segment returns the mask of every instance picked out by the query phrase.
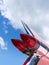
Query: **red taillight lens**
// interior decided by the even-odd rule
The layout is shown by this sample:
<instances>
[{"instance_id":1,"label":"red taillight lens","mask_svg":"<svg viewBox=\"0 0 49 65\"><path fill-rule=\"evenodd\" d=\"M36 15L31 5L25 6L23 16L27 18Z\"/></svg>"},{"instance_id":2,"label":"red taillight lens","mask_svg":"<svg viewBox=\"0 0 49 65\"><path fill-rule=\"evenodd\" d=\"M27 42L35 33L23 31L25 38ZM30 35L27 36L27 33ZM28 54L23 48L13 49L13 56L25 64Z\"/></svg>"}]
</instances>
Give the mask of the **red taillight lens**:
<instances>
[{"instance_id":1,"label":"red taillight lens","mask_svg":"<svg viewBox=\"0 0 49 65\"><path fill-rule=\"evenodd\" d=\"M36 42L37 42L36 39L31 36L27 34L20 34L21 38L25 43L26 41L26 45L31 48L35 46Z\"/></svg>"},{"instance_id":2,"label":"red taillight lens","mask_svg":"<svg viewBox=\"0 0 49 65\"><path fill-rule=\"evenodd\" d=\"M23 51L25 47L24 43L20 40L15 39L11 39L15 47L19 49L21 51Z\"/></svg>"}]
</instances>

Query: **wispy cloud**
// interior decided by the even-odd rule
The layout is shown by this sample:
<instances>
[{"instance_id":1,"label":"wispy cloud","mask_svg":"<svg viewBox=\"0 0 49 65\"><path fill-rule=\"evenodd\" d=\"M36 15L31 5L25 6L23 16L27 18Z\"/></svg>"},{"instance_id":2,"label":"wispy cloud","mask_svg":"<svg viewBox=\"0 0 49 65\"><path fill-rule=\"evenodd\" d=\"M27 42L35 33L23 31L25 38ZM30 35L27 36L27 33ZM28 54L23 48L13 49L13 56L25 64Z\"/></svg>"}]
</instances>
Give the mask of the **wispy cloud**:
<instances>
[{"instance_id":1,"label":"wispy cloud","mask_svg":"<svg viewBox=\"0 0 49 65\"><path fill-rule=\"evenodd\" d=\"M7 46L3 38L1 36L0 39L0 48L3 50L7 50Z\"/></svg>"},{"instance_id":2,"label":"wispy cloud","mask_svg":"<svg viewBox=\"0 0 49 65\"><path fill-rule=\"evenodd\" d=\"M3 22L3 28L2 28L5 34L9 33L8 32L8 26L6 26L10 24L4 21Z\"/></svg>"}]
</instances>

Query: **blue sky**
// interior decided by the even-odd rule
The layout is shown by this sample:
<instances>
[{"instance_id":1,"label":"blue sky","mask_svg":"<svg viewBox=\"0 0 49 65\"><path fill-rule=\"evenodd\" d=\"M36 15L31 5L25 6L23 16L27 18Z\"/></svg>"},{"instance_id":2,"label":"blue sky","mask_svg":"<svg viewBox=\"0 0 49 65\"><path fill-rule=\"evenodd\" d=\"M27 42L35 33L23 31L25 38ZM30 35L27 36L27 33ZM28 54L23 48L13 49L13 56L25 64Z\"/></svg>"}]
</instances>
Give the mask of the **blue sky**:
<instances>
[{"instance_id":1,"label":"blue sky","mask_svg":"<svg viewBox=\"0 0 49 65\"><path fill-rule=\"evenodd\" d=\"M16 38L20 39L20 38L19 34L24 32L20 29L16 29L16 31L10 24L10 20L9 19L4 17L1 12L0 17L0 38L1 36L0 41L1 39L0 43L0 48L1 46L0 55L0 65L21 65L23 62L25 58L26 60L27 56L26 56L16 49L13 45L11 41L11 38ZM5 44L3 45L1 45L1 44ZM3 43L2 42L3 39Z\"/></svg>"},{"instance_id":2,"label":"blue sky","mask_svg":"<svg viewBox=\"0 0 49 65\"><path fill-rule=\"evenodd\" d=\"M1 2L0 7L0 65L22 65L22 64L25 60L27 57L26 55L22 53L17 49L14 47L11 41L11 38L16 38L20 39L19 33L20 34L21 33L25 33L25 32L21 23L21 19L26 23L33 29L39 34L37 35L40 35L45 41L49 43L49 2L48 4L49 0L0 0L0 4Z\"/></svg>"}]
</instances>

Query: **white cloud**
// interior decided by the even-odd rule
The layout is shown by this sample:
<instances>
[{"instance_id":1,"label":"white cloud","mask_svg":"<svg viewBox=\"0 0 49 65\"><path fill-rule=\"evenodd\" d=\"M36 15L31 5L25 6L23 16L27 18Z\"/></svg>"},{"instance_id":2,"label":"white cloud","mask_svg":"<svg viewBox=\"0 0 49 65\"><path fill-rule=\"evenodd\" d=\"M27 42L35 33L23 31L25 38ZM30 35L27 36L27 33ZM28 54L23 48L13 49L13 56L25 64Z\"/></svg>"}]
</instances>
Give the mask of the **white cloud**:
<instances>
[{"instance_id":1,"label":"white cloud","mask_svg":"<svg viewBox=\"0 0 49 65\"><path fill-rule=\"evenodd\" d=\"M43 27L43 33L49 40L49 28L47 27Z\"/></svg>"},{"instance_id":2,"label":"white cloud","mask_svg":"<svg viewBox=\"0 0 49 65\"><path fill-rule=\"evenodd\" d=\"M42 4L41 4L43 2L45 3L45 1L43 0L43 1L40 0L40 1L39 0L36 1L36 0L34 1L34 0L31 0L30 1L28 0L26 1L26 0L22 0L20 1L20 0L11 0L6 2L8 6L10 12L12 17L11 18L13 21L11 21L11 23L14 28L17 28L17 25L19 23L19 20L21 20L21 18L26 21L26 23L28 23L28 24L37 25L44 22L43 21L46 22L44 21L45 19L47 20L47 19L49 19L48 17L49 17L48 13L49 14L49 12L47 12L46 10L43 10L43 8L41 7L39 8L39 6L41 6ZM19 24L18 27L20 27ZM18 23L16 21L18 21ZM43 6L44 6L44 3ZM11 2L9 3L9 2ZM37 22L39 22L37 23ZM40 2L41 2L41 3ZM40 3L40 4L39 4ZM9 15L8 15L9 16ZM47 16L47 17L46 17ZM9 17L10 18L10 17ZM47 19L46 18L47 18ZM47 22L47 21L46 21ZM34 23L34 24L33 24Z\"/></svg>"},{"instance_id":3,"label":"white cloud","mask_svg":"<svg viewBox=\"0 0 49 65\"><path fill-rule=\"evenodd\" d=\"M3 38L1 36L0 39L0 48L3 50L7 50L7 46Z\"/></svg>"},{"instance_id":4,"label":"white cloud","mask_svg":"<svg viewBox=\"0 0 49 65\"><path fill-rule=\"evenodd\" d=\"M45 27L44 25L43 30L43 34L45 37L47 43L49 43L49 27Z\"/></svg>"},{"instance_id":5,"label":"white cloud","mask_svg":"<svg viewBox=\"0 0 49 65\"><path fill-rule=\"evenodd\" d=\"M6 26L10 24L8 21L8 23L4 21L3 22L3 28L2 28L5 34L9 33L8 32L8 26Z\"/></svg>"},{"instance_id":6,"label":"white cloud","mask_svg":"<svg viewBox=\"0 0 49 65\"><path fill-rule=\"evenodd\" d=\"M48 4L49 0L22 0L20 1L20 0L11 0L10 1L8 0L6 1L6 0L3 1L5 2L6 6L8 6L8 11L7 11L8 14L6 15L9 18L13 21L10 22L11 24L16 29L22 27L20 20L21 21L22 18L32 28L38 33L39 33L39 35L45 39L46 41L49 41L46 39L47 38L47 35L45 35L47 32L46 32L47 30L45 31L46 28L47 27L49 28L49 7L48 6L49 6L49 3ZM43 32L43 27L45 27ZM45 31L45 32L44 31Z\"/></svg>"}]
</instances>

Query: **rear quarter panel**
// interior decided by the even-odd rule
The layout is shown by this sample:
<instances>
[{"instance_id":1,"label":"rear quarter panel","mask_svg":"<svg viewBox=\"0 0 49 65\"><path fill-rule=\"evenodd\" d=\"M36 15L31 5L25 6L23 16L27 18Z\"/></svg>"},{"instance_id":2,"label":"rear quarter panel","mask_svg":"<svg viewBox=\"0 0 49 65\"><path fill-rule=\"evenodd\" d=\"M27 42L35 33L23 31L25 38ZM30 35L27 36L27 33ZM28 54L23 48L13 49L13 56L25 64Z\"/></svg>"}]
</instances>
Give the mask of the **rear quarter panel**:
<instances>
[{"instance_id":1,"label":"rear quarter panel","mask_svg":"<svg viewBox=\"0 0 49 65\"><path fill-rule=\"evenodd\" d=\"M38 63L37 65L49 65L49 58L45 56L41 57L41 58Z\"/></svg>"}]
</instances>

